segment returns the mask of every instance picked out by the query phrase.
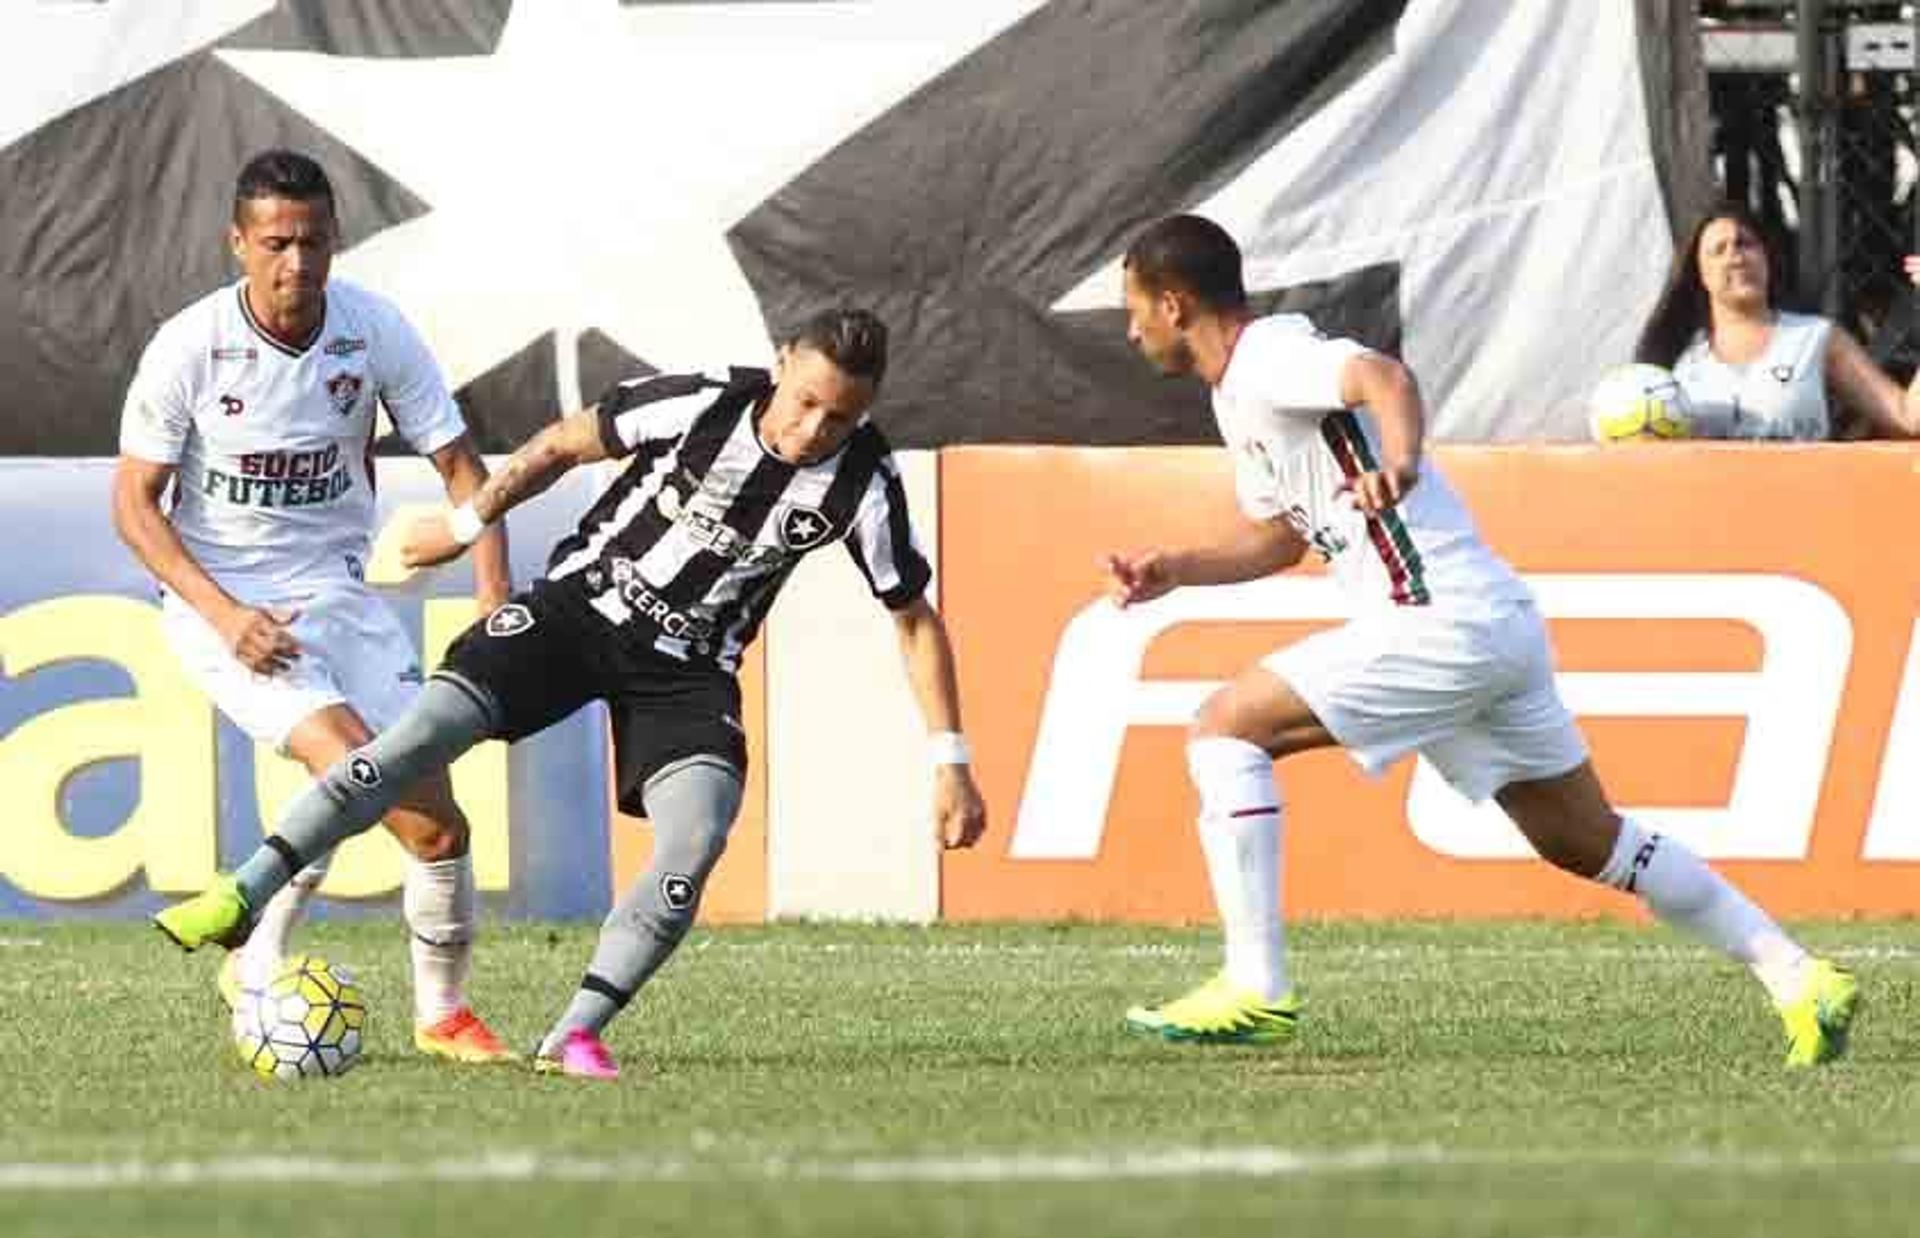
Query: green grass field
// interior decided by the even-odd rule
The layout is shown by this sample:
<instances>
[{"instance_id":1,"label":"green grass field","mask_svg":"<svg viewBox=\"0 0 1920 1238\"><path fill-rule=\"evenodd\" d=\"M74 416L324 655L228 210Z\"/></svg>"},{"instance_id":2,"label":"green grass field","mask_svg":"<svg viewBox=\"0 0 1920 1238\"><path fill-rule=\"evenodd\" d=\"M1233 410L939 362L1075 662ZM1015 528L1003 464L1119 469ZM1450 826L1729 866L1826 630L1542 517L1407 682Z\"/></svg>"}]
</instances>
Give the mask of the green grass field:
<instances>
[{"instance_id":1,"label":"green grass field","mask_svg":"<svg viewBox=\"0 0 1920 1238\"><path fill-rule=\"evenodd\" d=\"M608 1037L629 1075L613 1087L535 1077L519 1069L438 1067L410 1055L403 941L397 924L319 925L309 945L357 969L374 1010L368 1059L349 1077L288 1087L255 1082L231 1054L212 986L213 957L178 955L144 927L0 926L0 1235L221 1235L730 1235L1689 1234L1885 1235L1920 1231L1919 924L1812 925L1808 938L1862 973L1869 1005L1848 1061L1813 1074L1783 1070L1776 1021L1747 975L1667 933L1611 926L1305 925L1292 939L1310 1018L1300 1043L1282 1050L1180 1048L1127 1035L1118 1018L1126 1003L1179 990L1214 965L1211 934L1110 928L869 928L806 926L700 932ZM591 928L496 927L483 943L475 989L480 1008L518 1044L530 1040L568 993L591 944Z\"/></svg>"}]
</instances>

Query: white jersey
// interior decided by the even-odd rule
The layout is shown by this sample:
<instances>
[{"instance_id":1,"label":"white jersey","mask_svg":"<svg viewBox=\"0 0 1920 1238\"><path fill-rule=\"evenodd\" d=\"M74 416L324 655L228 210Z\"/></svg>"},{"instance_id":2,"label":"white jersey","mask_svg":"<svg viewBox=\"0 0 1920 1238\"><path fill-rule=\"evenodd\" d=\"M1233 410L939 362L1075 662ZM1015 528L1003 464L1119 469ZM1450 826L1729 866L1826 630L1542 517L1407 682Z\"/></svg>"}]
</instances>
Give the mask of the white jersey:
<instances>
[{"instance_id":1,"label":"white jersey","mask_svg":"<svg viewBox=\"0 0 1920 1238\"><path fill-rule=\"evenodd\" d=\"M304 594L323 584L360 579L369 551L375 510L372 451L377 403L384 404L396 428L422 455L437 451L465 433L464 422L430 353L391 301L336 279L327 285L325 321L305 350L295 350L274 339L256 324L246 302L244 281L211 293L162 324L143 354L123 411L120 448L124 455L177 467L171 518L187 550L221 586L243 602L256 604Z\"/></svg>"},{"instance_id":2,"label":"white jersey","mask_svg":"<svg viewBox=\"0 0 1920 1238\"><path fill-rule=\"evenodd\" d=\"M1286 519L1329 564L1336 580L1358 606L1479 603L1530 599L1530 593L1509 566L1484 545L1467 509L1431 460L1423 459L1418 483L1396 506L1371 517L1361 513L1345 488L1361 473L1377 469L1381 454L1377 431L1365 409L1346 409L1340 396L1342 367L1349 358L1367 350L1356 341L1323 337L1301 314L1280 314L1250 322L1238 340L1227 369L1211 396L1218 427L1233 457L1239 506L1254 520Z\"/></svg>"},{"instance_id":3,"label":"white jersey","mask_svg":"<svg viewBox=\"0 0 1920 1238\"><path fill-rule=\"evenodd\" d=\"M1697 334L1671 368L1691 404L1694 437L1720 439L1817 440L1829 439L1831 426L1824 362L1833 323L1824 317L1781 312L1777 315L1765 352L1750 362L1735 366L1716 357L1704 332Z\"/></svg>"}]
</instances>

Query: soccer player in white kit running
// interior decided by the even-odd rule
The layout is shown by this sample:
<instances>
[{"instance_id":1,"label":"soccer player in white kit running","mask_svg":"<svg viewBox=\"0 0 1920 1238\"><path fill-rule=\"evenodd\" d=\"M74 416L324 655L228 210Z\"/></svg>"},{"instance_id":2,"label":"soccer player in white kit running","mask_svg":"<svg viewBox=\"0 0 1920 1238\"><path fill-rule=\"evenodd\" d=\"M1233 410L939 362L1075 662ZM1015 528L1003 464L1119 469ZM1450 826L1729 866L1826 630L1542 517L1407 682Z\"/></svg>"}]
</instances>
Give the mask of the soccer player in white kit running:
<instances>
[{"instance_id":1,"label":"soccer player in white kit running","mask_svg":"<svg viewBox=\"0 0 1920 1238\"><path fill-rule=\"evenodd\" d=\"M1266 1044L1292 1038L1300 1016L1284 949L1279 873L1282 806L1273 760L1339 744L1370 774L1416 751L1471 800L1496 799L1541 857L1571 873L1639 896L1658 917L1689 931L1751 968L1786 1022L1789 1066L1815 1065L1843 1054L1859 998L1853 975L1807 953L1766 914L1676 840L1649 831L1611 808L1592 769L1583 739L1557 696L1547 632L1525 584L1481 540L1463 503L1422 451L1424 411L1414 378L1404 366L1351 340L1322 337L1302 315L1253 316L1244 291L1239 248L1216 223L1184 214L1153 223L1130 247L1123 266L1130 341L1163 373L1203 378L1232 463L1244 525L1217 544L1109 555L1110 594L1121 607L1148 601L1183 585L1227 584L1265 577L1318 552L1355 605L1351 621L1274 653L1210 696L1194 721L1188 745L1189 770L1199 794L1199 832L1225 939L1224 970L1174 1002L1129 1010L1129 1025L1174 1041Z\"/></svg>"},{"instance_id":2,"label":"soccer player in white kit running","mask_svg":"<svg viewBox=\"0 0 1920 1238\"><path fill-rule=\"evenodd\" d=\"M238 176L229 241L244 277L189 306L159 328L142 356L125 404L113 498L115 528L162 587L162 629L190 675L241 731L299 761L316 776L399 715L423 682L418 653L388 606L363 583L375 511L372 445L379 403L414 448L430 458L456 503L476 492L487 473L432 356L395 306L373 293L328 277L338 231L333 192L317 162L277 149L253 157ZM417 1048L431 1055L467 1062L504 1061L512 1056L466 1002L476 908L467 827L444 772L420 781L384 820L408 853L402 903L411 938ZM306 869L275 898L221 971L226 1000L267 978L287 950L289 933L324 876L324 859ZM509 593L504 536L494 533L481 546L476 569L478 601L489 610Z\"/></svg>"}]
</instances>

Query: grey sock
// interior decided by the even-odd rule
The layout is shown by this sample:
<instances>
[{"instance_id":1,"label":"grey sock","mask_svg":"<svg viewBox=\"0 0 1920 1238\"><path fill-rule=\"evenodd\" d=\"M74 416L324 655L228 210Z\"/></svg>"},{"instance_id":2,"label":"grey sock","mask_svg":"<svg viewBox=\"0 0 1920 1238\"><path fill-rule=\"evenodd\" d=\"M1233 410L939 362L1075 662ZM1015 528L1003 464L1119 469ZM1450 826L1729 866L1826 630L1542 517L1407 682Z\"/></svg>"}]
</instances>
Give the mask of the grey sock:
<instances>
[{"instance_id":1,"label":"grey sock","mask_svg":"<svg viewBox=\"0 0 1920 1238\"><path fill-rule=\"evenodd\" d=\"M288 806L275 831L233 874L250 908L260 908L311 858L326 855L338 844L376 824L408 788L424 775L447 765L494 730L490 713L470 691L438 678L429 679L409 707L393 725L328 770Z\"/></svg>"},{"instance_id":2,"label":"grey sock","mask_svg":"<svg viewBox=\"0 0 1920 1238\"><path fill-rule=\"evenodd\" d=\"M667 766L645 783L645 803L656 835L652 863L623 896L605 920L591 964L567 1010L542 1041L540 1053L553 1053L570 1030L601 1031L673 952L693 923L706 879L722 853L742 796L741 775L729 764L715 756L695 756Z\"/></svg>"}]
</instances>

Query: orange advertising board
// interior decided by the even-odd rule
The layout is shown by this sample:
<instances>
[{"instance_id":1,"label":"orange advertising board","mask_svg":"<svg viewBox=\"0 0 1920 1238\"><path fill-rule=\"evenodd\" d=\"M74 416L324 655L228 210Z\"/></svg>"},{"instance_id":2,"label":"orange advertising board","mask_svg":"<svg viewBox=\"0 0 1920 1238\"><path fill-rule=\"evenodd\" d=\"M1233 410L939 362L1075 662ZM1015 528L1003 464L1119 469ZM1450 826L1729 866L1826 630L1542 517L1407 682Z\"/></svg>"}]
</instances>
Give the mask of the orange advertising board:
<instances>
[{"instance_id":1,"label":"orange advertising board","mask_svg":"<svg viewBox=\"0 0 1920 1238\"><path fill-rule=\"evenodd\" d=\"M1554 633L1564 695L1589 737L1600 774L1621 809L1689 841L1767 906L1783 914L1920 914L1920 550L1906 532L1920 503L1919 454L1895 445L1650 444L1642 446L1441 448L1435 453L1494 546L1530 578ZM1183 754L1183 721L1213 684L1341 613L1329 581L1310 571L1224 589L1195 589L1122 615L1100 601L1099 555L1108 550L1200 539L1234 519L1226 454L1218 449L977 448L941 455L941 605L956 636L969 734L996 828L978 850L944 857L941 912L945 918L1211 919ZM1533 861L1497 810L1467 805L1412 759L1371 781L1333 750L1284 760L1286 906L1302 916L1478 916L1635 914L1633 902Z\"/></svg>"}]
</instances>

